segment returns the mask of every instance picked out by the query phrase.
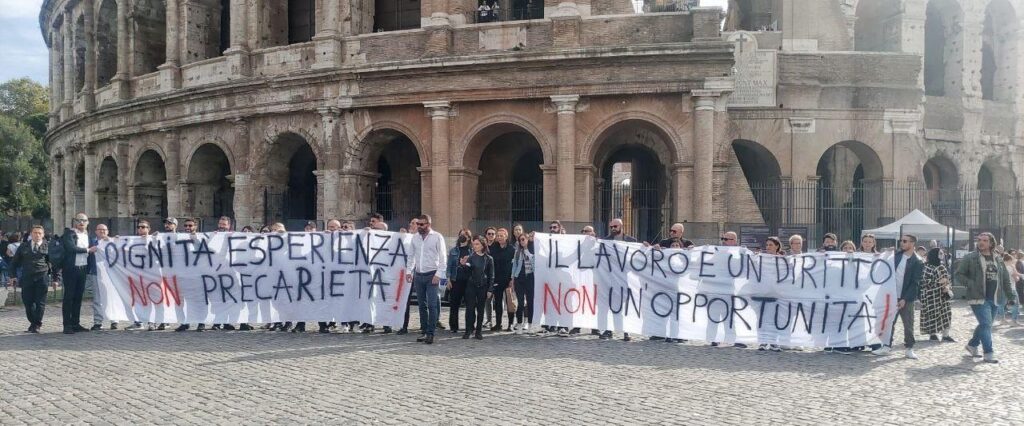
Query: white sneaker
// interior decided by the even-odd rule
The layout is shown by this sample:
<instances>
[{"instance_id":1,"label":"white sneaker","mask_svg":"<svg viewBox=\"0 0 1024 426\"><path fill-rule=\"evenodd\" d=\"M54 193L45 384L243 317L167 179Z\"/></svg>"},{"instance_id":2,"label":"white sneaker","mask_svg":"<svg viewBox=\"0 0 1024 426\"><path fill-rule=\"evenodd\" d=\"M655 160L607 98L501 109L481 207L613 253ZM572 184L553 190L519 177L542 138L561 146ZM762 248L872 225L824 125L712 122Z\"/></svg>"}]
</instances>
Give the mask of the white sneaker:
<instances>
[{"instance_id":1,"label":"white sneaker","mask_svg":"<svg viewBox=\"0 0 1024 426\"><path fill-rule=\"evenodd\" d=\"M905 357L908 359L915 359L913 360L919 359L917 355L914 353L913 349L907 349L905 352Z\"/></svg>"},{"instance_id":2,"label":"white sneaker","mask_svg":"<svg viewBox=\"0 0 1024 426\"><path fill-rule=\"evenodd\" d=\"M521 334L521 328L520 324L515 324L513 327L513 333L514 335L518 335Z\"/></svg>"},{"instance_id":3,"label":"white sneaker","mask_svg":"<svg viewBox=\"0 0 1024 426\"><path fill-rule=\"evenodd\" d=\"M878 356L887 356L891 354L892 350L889 346L884 346L880 348L872 351L872 354Z\"/></svg>"},{"instance_id":4,"label":"white sneaker","mask_svg":"<svg viewBox=\"0 0 1024 426\"><path fill-rule=\"evenodd\" d=\"M975 346L965 345L965 349L969 352L972 358L977 358L981 357L981 355L978 350L978 347Z\"/></svg>"},{"instance_id":5,"label":"white sneaker","mask_svg":"<svg viewBox=\"0 0 1024 426\"><path fill-rule=\"evenodd\" d=\"M530 328L530 324L529 323L525 323L523 326L523 330L525 333L529 333L531 332Z\"/></svg>"},{"instance_id":6,"label":"white sneaker","mask_svg":"<svg viewBox=\"0 0 1024 426\"><path fill-rule=\"evenodd\" d=\"M993 363L991 364L999 363L999 361L994 357L994 353L985 353L984 356L983 362L988 363Z\"/></svg>"}]
</instances>

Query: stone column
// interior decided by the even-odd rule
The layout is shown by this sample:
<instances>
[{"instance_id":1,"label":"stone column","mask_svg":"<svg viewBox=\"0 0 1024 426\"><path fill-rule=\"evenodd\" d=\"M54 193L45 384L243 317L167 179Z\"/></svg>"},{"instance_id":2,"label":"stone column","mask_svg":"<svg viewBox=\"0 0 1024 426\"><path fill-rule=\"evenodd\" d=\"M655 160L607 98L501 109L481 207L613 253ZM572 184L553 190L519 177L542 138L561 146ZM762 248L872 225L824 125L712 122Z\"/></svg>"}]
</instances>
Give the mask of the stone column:
<instances>
[{"instance_id":1,"label":"stone column","mask_svg":"<svg viewBox=\"0 0 1024 426\"><path fill-rule=\"evenodd\" d=\"M164 145L167 156L165 166L166 173L167 209L170 216L178 216L182 214L181 207L180 186L181 182L180 171L180 141L178 132L175 130L168 130L165 135L166 141Z\"/></svg>"},{"instance_id":2,"label":"stone column","mask_svg":"<svg viewBox=\"0 0 1024 426\"><path fill-rule=\"evenodd\" d=\"M62 49L62 35L58 32L50 32L50 39L50 93L49 128L54 128L60 120L60 111L62 100L63 91L62 76L63 68L57 66L60 61Z\"/></svg>"},{"instance_id":3,"label":"stone column","mask_svg":"<svg viewBox=\"0 0 1024 426\"><path fill-rule=\"evenodd\" d=\"M73 44L71 11L69 7L65 12L62 25L63 39L63 56L64 60L63 67L63 87L64 91L63 102L61 106L61 121L65 121L71 118L73 114L73 102L75 98L74 86L75 88L73 61Z\"/></svg>"},{"instance_id":4,"label":"stone column","mask_svg":"<svg viewBox=\"0 0 1024 426\"><path fill-rule=\"evenodd\" d=\"M592 223L595 206L595 190L594 177L597 173L597 167L588 164L577 165L576 170L577 183L581 183L580 190L577 195L576 200L577 205L575 212L577 222L586 223Z\"/></svg>"},{"instance_id":5,"label":"stone column","mask_svg":"<svg viewBox=\"0 0 1024 426\"><path fill-rule=\"evenodd\" d=\"M331 68L340 66L342 59L342 46L340 38L339 24L341 11L341 3L349 0L322 0L322 19L316 33L312 39L314 41L316 54L313 69Z\"/></svg>"},{"instance_id":6,"label":"stone column","mask_svg":"<svg viewBox=\"0 0 1024 426\"><path fill-rule=\"evenodd\" d=\"M558 174L561 166L541 165L544 191L542 193L542 200L543 204L542 219L547 222L555 220L564 220L568 222L569 218L561 216L559 201L560 193L556 190L551 190L551 188L559 188Z\"/></svg>"},{"instance_id":7,"label":"stone column","mask_svg":"<svg viewBox=\"0 0 1024 426\"><path fill-rule=\"evenodd\" d=\"M97 69L96 58L97 52L95 36L94 0L84 0L81 4L83 8L83 20L85 28L85 40L86 48L83 92L82 94L86 112L95 110L95 99L94 94L96 86L96 75Z\"/></svg>"},{"instance_id":8,"label":"stone column","mask_svg":"<svg viewBox=\"0 0 1024 426\"><path fill-rule=\"evenodd\" d=\"M181 87L180 56L180 39L179 32L181 28L179 0L166 0L166 48L165 52L166 62L157 67L160 73L160 85L161 91L170 91Z\"/></svg>"},{"instance_id":9,"label":"stone column","mask_svg":"<svg viewBox=\"0 0 1024 426\"><path fill-rule=\"evenodd\" d=\"M94 148L90 146L85 149L84 156L85 182L85 192L84 197L85 205L84 209L86 214L91 217L97 215L98 210L97 181L99 169L97 159L97 155Z\"/></svg>"},{"instance_id":10,"label":"stone column","mask_svg":"<svg viewBox=\"0 0 1024 426\"><path fill-rule=\"evenodd\" d=\"M128 99L131 97L130 90L130 80L131 76L128 15L129 15L129 6L127 1L117 1L117 70L115 75L111 79L111 83L115 85L120 99Z\"/></svg>"},{"instance_id":11,"label":"stone column","mask_svg":"<svg viewBox=\"0 0 1024 426\"><path fill-rule=\"evenodd\" d=\"M249 203L249 194L251 184L249 174L243 173L237 173L233 176L234 196L233 202L234 214L236 223L256 223L252 207Z\"/></svg>"},{"instance_id":12,"label":"stone column","mask_svg":"<svg viewBox=\"0 0 1024 426\"><path fill-rule=\"evenodd\" d=\"M127 140L119 140L117 144L116 153L116 162L118 166L118 178L117 193L118 197L117 206L117 215L120 217L129 217L131 214L131 206L129 190L129 170L131 170L128 157L129 147Z\"/></svg>"},{"instance_id":13,"label":"stone column","mask_svg":"<svg viewBox=\"0 0 1024 426\"><path fill-rule=\"evenodd\" d=\"M63 197L64 174L63 161L63 157L59 154L52 157L51 164L51 194L50 198L51 216L54 226L54 231L59 231L64 221L64 209L59 207L65 205Z\"/></svg>"},{"instance_id":14,"label":"stone column","mask_svg":"<svg viewBox=\"0 0 1024 426\"><path fill-rule=\"evenodd\" d=\"M679 221L694 217L693 204L693 185L692 180L693 170L693 166L681 163L674 163L671 167L673 192L674 197L673 202L673 210L674 214L673 221Z\"/></svg>"},{"instance_id":15,"label":"stone column","mask_svg":"<svg viewBox=\"0 0 1024 426\"><path fill-rule=\"evenodd\" d=\"M59 228L69 226L68 220L74 217L75 213L75 181L76 175L74 155L74 151L69 150L64 157L64 161L63 168L65 172L64 181L64 217L65 221L58 225Z\"/></svg>"},{"instance_id":16,"label":"stone column","mask_svg":"<svg viewBox=\"0 0 1024 426\"><path fill-rule=\"evenodd\" d=\"M333 191L337 194L343 194L343 196L336 196L335 204L337 209L330 218L356 221L365 219L370 212L374 210L373 203L373 189L378 177L378 174L360 170L347 170L335 171L333 178ZM395 220L408 220L408 218L403 219L399 218Z\"/></svg>"},{"instance_id":17,"label":"stone column","mask_svg":"<svg viewBox=\"0 0 1024 426\"><path fill-rule=\"evenodd\" d=\"M714 190L713 173L715 140L714 129L715 103L718 93L702 90L696 90L692 92L696 103L693 133L694 150L693 207L693 220L697 222L713 222L713 194Z\"/></svg>"},{"instance_id":18,"label":"stone column","mask_svg":"<svg viewBox=\"0 0 1024 426\"><path fill-rule=\"evenodd\" d=\"M431 161L431 180L432 206L431 211L434 227L440 232L447 235L451 230L448 221L448 212L450 208L449 179L449 128L451 109L450 103L446 101L424 102L432 122L431 141L432 156Z\"/></svg>"},{"instance_id":19,"label":"stone column","mask_svg":"<svg viewBox=\"0 0 1024 426\"><path fill-rule=\"evenodd\" d=\"M248 37L249 3L245 0L231 0L230 11L230 47L223 53L227 57L227 61L230 72L230 78L238 78L251 76L251 69L249 52Z\"/></svg>"},{"instance_id":20,"label":"stone column","mask_svg":"<svg viewBox=\"0 0 1024 426\"><path fill-rule=\"evenodd\" d=\"M560 220L576 221L575 207L576 203L575 190L576 113L576 108L580 99L578 95L559 95L550 97L557 111L557 144L556 155L557 177L557 215Z\"/></svg>"}]
</instances>

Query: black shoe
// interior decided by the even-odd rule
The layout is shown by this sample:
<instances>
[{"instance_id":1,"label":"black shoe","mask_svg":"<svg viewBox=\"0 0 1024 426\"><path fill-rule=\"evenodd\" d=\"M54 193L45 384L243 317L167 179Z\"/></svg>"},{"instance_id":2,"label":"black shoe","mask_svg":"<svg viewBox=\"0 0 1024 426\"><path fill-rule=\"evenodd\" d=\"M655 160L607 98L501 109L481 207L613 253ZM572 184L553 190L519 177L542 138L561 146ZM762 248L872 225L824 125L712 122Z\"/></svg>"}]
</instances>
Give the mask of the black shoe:
<instances>
[{"instance_id":1,"label":"black shoe","mask_svg":"<svg viewBox=\"0 0 1024 426\"><path fill-rule=\"evenodd\" d=\"M222 325L220 324L214 324L211 328L211 330L222 330Z\"/></svg>"},{"instance_id":2,"label":"black shoe","mask_svg":"<svg viewBox=\"0 0 1024 426\"><path fill-rule=\"evenodd\" d=\"M574 328L570 330L568 334L571 336L578 335L581 333L581 329L579 328Z\"/></svg>"},{"instance_id":3,"label":"black shoe","mask_svg":"<svg viewBox=\"0 0 1024 426\"><path fill-rule=\"evenodd\" d=\"M446 329L444 325L439 321L438 321L436 325L436 329L440 330L444 330Z\"/></svg>"},{"instance_id":4,"label":"black shoe","mask_svg":"<svg viewBox=\"0 0 1024 426\"><path fill-rule=\"evenodd\" d=\"M186 324L182 324L173 331L177 332L181 332L189 330L190 326Z\"/></svg>"},{"instance_id":5,"label":"black shoe","mask_svg":"<svg viewBox=\"0 0 1024 426\"><path fill-rule=\"evenodd\" d=\"M27 330L26 332L29 333L38 333L37 328L33 323Z\"/></svg>"},{"instance_id":6,"label":"black shoe","mask_svg":"<svg viewBox=\"0 0 1024 426\"><path fill-rule=\"evenodd\" d=\"M426 340L425 338L424 343L429 344L433 344L434 342L434 335L427 335Z\"/></svg>"},{"instance_id":7,"label":"black shoe","mask_svg":"<svg viewBox=\"0 0 1024 426\"><path fill-rule=\"evenodd\" d=\"M420 336L415 340L418 342L424 342L426 340L426 336L425 334Z\"/></svg>"},{"instance_id":8,"label":"black shoe","mask_svg":"<svg viewBox=\"0 0 1024 426\"><path fill-rule=\"evenodd\" d=\"M63 330L63 334L75 334L75 331L71 328L64 328Z\"/></svg>"},{"instance_id":9,"label":"black shoe","mask_svg":"<svg viewBox=\"0 0 1024 426\"><path fill-rule=\"evenodd\" d=\"M291 331L294 333L305 332L305 324L303 323L298 323Z\"/></svg>"},{"instance_id":10,"label":"black shoe","mask_svg":"<svg viewBox=\"0 0 1024 426\"><path fill-rule=\"evenodd\" d=\"M228 331L235 331L236 329L233 325L229 324L225 324L224 326L223 324L223 330Z\"/></svg>"},{"instance_id":11,"label":"black shoe","mask_svg":"<svg viewBox=\"0 0 1024 426\"><path fill-rule=\"evenodd\" d=\"M407 328L403 328L394 333L397 335L403 335L408 334L408 330Z\"/></svg>"},{"instance_id":12,"label":"black shoe","mask_svg":"<svg viewBox=\"0 0 1024 426\"><path fill-rule=\"evenodd\" d=\"M239 331L250 331L254 330L254 328L248 324L240 324L239 329Z\"/></svg>"},{"instance_id":13,"label":"black shoe","mask_svg":"<svg viewBox=\"0 0 1024 426\"><path fill-rule=\"evenodd\" d=\"M161 322L157 328L158 331L162 331L166 330L166 324Z\"/></svg>"},{"instance_id":14,"label":"black shoe","mask_svg":"<svg viewBox=\"0 0 1024 426\"><path fill-rule=\"evenodd\" d=\"M292 328L292 322L285 322L279 331L286 332L291 330Z\"/></svg>"},{"instance_id":15,"label":"black shoe","mask_svg":"<svg viewBox=\"0 0 1024 426\"><path fill-rule=\"evenodd\" d=\"M745 344L740 343L736 343L732 346L736 348L746 348L749 347Z\"/></svg>"},{"instance_id":16,"label":"black shoe","mask_svg":"<svg viewBox=\"0 0 1024 426\"><path fill-rule=\"evenodd\" d=\"M112 323L110 326L110 330L116 330L118 329L118 325L116 323Z\"/></svg>"},{"instance_id":17,"label":"black shoe","mask_svg":"<svg viewBox=\"0 0 1024 426\"><path fill-rule=\"evenodd\" d=\"M657 341L666 340L665 338L656 336L654 336L649 338L650 341Z\"/></svg>"},{"instance_id":18,"label":"black shoe","mask_svg":"<svg viewBox=\"0 0 1024 426\"><path fill-rule=\"evenodd\" d=\"M462 337L462 339L469 339L471 335L471 333L467 332L465 332Z\"/></svg>"},{"instance_id":19,"label":"black shoe","mask_svg":"<svg viewBox=\"0 0 1024 426\"><path fill-rule=\"evenodd\" d=\"M393 330L391 327L385 326L384 328L383 326L382 334L389 334L393 332ZM398 333L401 334L405 334L403 333Z\"/></svg>"},{"instance_id":20,"label":"black shoe","mask_svg":"<svg viewBox=\"0 0 1024 426\"><path fill-rule=\"evenodd\" d=\"M625 342L629 342L632 340L630 336L626 333L624 333L624 336L622 340Z\"/></svg>"},{"instance_id":21,"label":"black shoe","mask_svg":"<svg viewBox=\"0 0 1024 426\"><path fill-rule=\"evenodd\" d=\"M206 330L205 324L200 323L200 324L197 325L196 331L198 332L202 332Z\"/></svg>"},{"instance_id":22,"label":"black shoe","mask_svg":"<svg viewBox=\"0 0 1024 426\"><path fill-rule=\"evenodd\" d=\"M374 329L374 327L373 326L369 326L367 327L363 327L363 330L362 328L361 333L366 334L372 333Z\"/></svg>"},{"instance_id":23,"label":"black shoe","mask_svg":"<svg viewBox=\"0 0 1024 426\"><path fill-rule=\"evenodd\" d=\"M453 334L457 334L461 331L460 330L456 328L452 328L448 331Z\"/></svg>"},{"instance_id":24,"label":"black shoe","mask_svg":"<svg viewBox=\"0 0 1024 426\"><path fill-rule=\"evenodd\" d=\"M667 343L675 343L678 341L675 339L671 338L667 338L663 340Z\"/></svg>"},{"instance_id":25,"label":"black shoe","mask_svg":"<svg viewBox=\"0 0 1024 426\"><path fill-rule=\"evenodd\" d=\"M929 336L929 340L932 341L939 341L939 339L937 335L933 334Z\"/></svg>"},{"instance_id":26,"label":"black shoe","mask_svg":"<svg viewBox=\"0 0 1024 426\"><path fill-rule=\"evenodd\" d=\"M499 325L494 325L490 330L495 332L497 331L501 331L502 327Z\"/></svg>"},{"instance_id":27,"label":"black shoe","mask_svg":"<svg viewBox=\"0 0 1024 426\"><path fill-rule=\"evenodd\" d=\"M476 331L473 337L473 338L477 340L481 340L483 339L482 334L480 331Z\"/></svg>"},{"instance_id":28,"label":"black shoe","mask_svg":"<svg viewBox=\"0 0 1024 426\"><path fill-rule=\"evenodd\" d=\"M98 331L102 329L102 325L100 324L94 324L90 329L90 331Z\"/></svg>"},{"instance_id":29,"label":"black shoe","mask_svg":"<svg viewBox=\"0 0 1024 426\"><path fill-rule=\"evenodd\" d=\"M609 340L612 336L612 335L611 331L606 331L600 334L600 339L603 340Z\"/></svg>"},{"instance_id":30,"label":"black shoe","mask_svg":"<svg viewBox=\"0 0 1024 426\"><path fill-rule=\"evenodd\" d=\"M943 342L948 342L952 343L957 342L950 336L943 336L941 340Z\"/></svg>"},{"instance_id":31,"label":"black shoe","mask_svg":"<svg viewBox=\"0 0 1024 426\"><path fill-rule=\"evenodd\" d=\"M86 332L90 331L90 330L80 325L75 325L71 328L76 332Z\"/></svg>"},{"instance_id":32,"label":"black shoe","mask_svg":"<svg viewBox=\"0 0 1024 426\"><path fill-rule=\"evenodd\" d=\"M600 330L592 329L590 333L591 335L600 336L601 334Z\"/></svg>"}]
</instances>

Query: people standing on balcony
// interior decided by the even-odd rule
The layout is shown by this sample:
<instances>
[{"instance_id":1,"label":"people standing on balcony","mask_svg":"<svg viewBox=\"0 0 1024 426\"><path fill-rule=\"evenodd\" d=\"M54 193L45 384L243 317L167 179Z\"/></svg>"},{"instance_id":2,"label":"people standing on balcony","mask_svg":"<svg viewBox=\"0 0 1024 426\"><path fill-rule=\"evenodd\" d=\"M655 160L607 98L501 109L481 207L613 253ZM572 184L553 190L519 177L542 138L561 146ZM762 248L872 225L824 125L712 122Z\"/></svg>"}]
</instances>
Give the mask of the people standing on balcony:
<instances>
[{"instance_id":1,"label":"people standing on balcony","mask_svg":"<svg viewBox=\"0 0 1024 426\"><path fill-rule=\"evenodd\" d=\"M899 239L900 250L896 252L894 257L895 273L897 278L901 277L902 289L900 297L897 302L898 311L893 320L893 327L898 316L902 321L904 337L905 355L907 359L919 359L913 350L915 344L914 329L914 304L918 297L923 268L923 264L916 254L917 236L906 234ZM894 334L890 336L888 344L872 351L876 356L886 356L891 354Z\"/></svg>"},{"instance_id":2,"label":"people standing on balcony","mask_svg":"<svg viewBox=\"0 0 1024 426\"><path fill-rule=\"evenodd\" d=\"M978 322L972 337L965 348L974 358L982 357L985 363L999 363L995 356L992 338L992 326L996 311L996 295L1002 293L1010 304L1015 304L1017 300L1009 274L1003 262L999 262L994 251L995 238L991 233L983 232L976 239L976 251L970 253L962 259L955 271L955 280L966 287L966 298ZM979 354L978 346L982 346L983 354Z\"/></svg>"},{"instance_id":3,"label":"people standing on balcony","mask_svg":"<svg viewBox=\"0 0 1024 426\"><path fill-rule=\"evenodd\" d=\"M512 280L512 263L515 253L515 247L510 243L509 238L508 230L504 228L499 228L496 232L494 243L489 248L489 253L494 260L495 282L492 291L492 304L494 312L494 323L490 331L502 331L503 304L505 297L506 289L510 288ZM510 317L506 331L512 331L512 318Z\"/></svg>"},{"instance_id":4,"label":"people standing on balcony","mask_svg":"<svg viewBox=\"0 0 1024 426\"><path fill-rule=\"evenodd\" d=\"M534 317L533 301L534 297L534 279L535 259L531 234L520 234L516 242L512 268L513 286L515 290L517 305L515 316L516 323L514 327L514 334L529 333ZM524 325L524 315L526 320Z\"/></svg>"},{"instance_id":5,"label":"people standing on balcony","mask_svg":"<svg viewBox=\"0 0 1024 426\"><path fill-rule=\"evenodd\" d=\"M491 13L491 8L485 0L480 2L480 4L477 10L478 18L478 22L483 23L492 22L494 19Z\"/></svg>"},{"instance_id":6,"label":"people standing on balcony","mask_svg":"<svg viewBox=\"0 0 1024 426\"><path fill-rule=\"evenodd\" d=\"M92 291L93 325L91 329L92 331L102 330L103 316L104 311L103 298L99 296L96 258L95 253L89 253L88 274L86 278L86 288ZM90 242L90 246L98 246L100 242L104 242L109 240L108 226L104 224L97 224L94 231L95 236ZM110 330L116 330L118 327L117 321L110 321Z\"/></svg>"},{"instance_id":7,"label":"people standing on balcony","mask_svg":"<svg viewBox=\"0 0 1024 426\"><path fill-rule=\"evenodd\" d=\"M11 269L21 273L9 278L9 285L14 286L20 286L22 290L22 301L25 307L26 317L30 324L27 333L38 333L42 325L45 309L51 267L48 247L44 239L44 231L42 226L36 225L31 229L29 242L20 244L15 249L10 264Z\"/></svg>"},{"instance_id":8,"label":"people standing on balcony","mask_svg":"<svg viewBox=\"0 0 1024 426\"><path fill-rule=\"evenodd\" d=\"M411 272L407 277L416 289L422 334L418 341L428 344L434 344L434 334L439 315L438 288L442 279L446 278L446 251L444 238L440 233L432 229L432 221L430 215L420 215L417 221L418 232L412 238L409 268Z\"/></svg>"},{"instance_id":9,"label":"people standing on balcony","mask_svg":"<svg viewBox=\"0 0 1024 426\"><path fill-rule=\"evenodd\" d=\"M465 266L463 261L472 254L472 244L473 236L472 231L467 228L459 230L459 236L455 246L448 252L448 279L447 288L449 296L449 305L450 309L449 320L449 328L452 333L458 333L460 329L459 324L460 309L466 293L470 273L469 268ZM467 310L476 308L467 305ZM466 331L472 328L467 324Z\"/></svg>"},{"instance_id":10,"label":"people standing on balcony","mask_svg":"<svg viewBox=\"0 0 1024 426\"><path fill-rule=\"evenodd\" d=\"M942 248L933 248L928 251L921 281L921 333L929 335L929 340L938 341L940 334L942 342L952 342L956 341L950 336L952 314L950 301L953 296L949 272L942 262Z\"/></svg>"},{"instance_id":11,"label":"people standing on balcony","mask_svg":"<svg viewBox=\"0 0 1024 426\"><path fill-rule=\"evenodd\" d=\"M494 285L494 261L487 251L486 239L478 235L471 243L472 254L460 260L460 266L466 268L469 273L467 277L465 299L466 304L465 331L462 338L467 339L471 336L476 339L482 339L483 317L487 302L486 295Z\"/></svg>"},{"instance_id":12,"label":"people standing on balcony","mask_svg":"<svg viewBox=\"0 0 1024 426\"><path fill-rule=\"evenodd\" d=\"M64 256L64 263L62 271L63 283L63 295L62 306L64 334L89 331L80 324L80 314L82 301L88 269L89 256L97 250L97 246L90 246L90 240L87 230L89 219L84 213L78 213L73 220L72 227L65 230L61 240Z\"/></svg>"},{"instance_id":13,"label":"people standing on balcony","mask_svg":"<svg viewBox=\"0 0 1024 426\"><path fill-rule=\"evenodd\" d=\"M603 239L608 241L631 242L637 242L636 238L625 233L624 224L621 218L612 218L608 224L608 234ZM613 334L611 330L604 330L600 336L600 340L608 340L612 338ZM628 333L623 333L623 341L629 342L631 338Z\"/></svg>"}]
</instances>

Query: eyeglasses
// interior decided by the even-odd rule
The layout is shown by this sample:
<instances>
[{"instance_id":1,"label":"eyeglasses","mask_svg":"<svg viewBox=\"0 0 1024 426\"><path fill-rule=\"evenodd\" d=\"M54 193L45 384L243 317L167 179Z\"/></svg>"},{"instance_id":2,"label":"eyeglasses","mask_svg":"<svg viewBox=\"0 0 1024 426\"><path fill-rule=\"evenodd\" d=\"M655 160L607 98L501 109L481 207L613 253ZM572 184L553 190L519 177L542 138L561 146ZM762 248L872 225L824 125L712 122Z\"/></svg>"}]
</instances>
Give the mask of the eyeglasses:
<instances>
[{"instance_id":1,"label":"eyeglasses","mask_svg":"<svg viewBox=\"0 0 1024 426\"><path fill-rule=\"evenodd\" d=\"M494 236L495 234L495 232L487 232L486 235L490 236Z\"/></svg>"},{"instance_id":2,"label":"eyeglasses","mask_svg":"<svg viewBox=\"0 0 1024 426\"><path fill-rule=\"evenodd\" d=\"M722 236L721 241L725 242L727 241L731 241L735 240L735 238L731 238L723 237Z\"/></svg>"},{"instance_id":3,"label":"eyeglasses","mask_svg":"<svg viewBox=\"0 0 1024 426\"><path fill-rule=\"evenodd\" d=\"M86 223L90 222L86 219L73 219L73 222L77 224Z\"/></svg>"}]
</instances>

